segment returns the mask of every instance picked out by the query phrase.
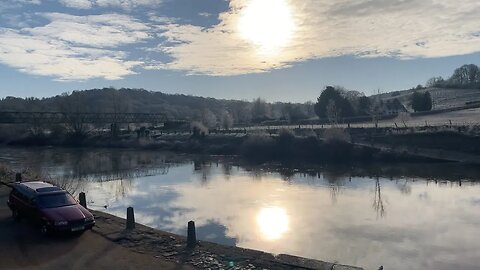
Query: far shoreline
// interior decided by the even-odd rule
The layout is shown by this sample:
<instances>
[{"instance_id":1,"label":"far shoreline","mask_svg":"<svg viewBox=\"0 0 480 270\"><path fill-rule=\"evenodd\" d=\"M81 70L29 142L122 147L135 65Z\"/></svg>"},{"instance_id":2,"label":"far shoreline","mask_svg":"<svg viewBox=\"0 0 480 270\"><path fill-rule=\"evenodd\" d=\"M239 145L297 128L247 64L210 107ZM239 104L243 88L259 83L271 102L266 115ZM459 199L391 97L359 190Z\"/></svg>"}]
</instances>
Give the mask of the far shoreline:
<instances>
[{"instance_id":1,"label":"far shoreline","mask_svg":"<svg viewBox=\"0 0 480 270\"><path fill-rule=\"evenodd\" d=\"M253 163L273 162L319 164L358 164L381 163L424 162L456 162L468 164L480 164L480 141L479 137L449 131L406 133L390 133L380 130L351 130L338 128L325 130L289 130L281 129L272 134L256 133L240 135L236 134L215 134L167 133L146 138L133 137L130 133L118 137L100 136L66 136L62 137L48 136L29 136L10 140L0 145L11 147L53 147L84 148L96 149L100 148L166 151L181 154L236 156L243 158Z\"/></svg>"}]
</instances>

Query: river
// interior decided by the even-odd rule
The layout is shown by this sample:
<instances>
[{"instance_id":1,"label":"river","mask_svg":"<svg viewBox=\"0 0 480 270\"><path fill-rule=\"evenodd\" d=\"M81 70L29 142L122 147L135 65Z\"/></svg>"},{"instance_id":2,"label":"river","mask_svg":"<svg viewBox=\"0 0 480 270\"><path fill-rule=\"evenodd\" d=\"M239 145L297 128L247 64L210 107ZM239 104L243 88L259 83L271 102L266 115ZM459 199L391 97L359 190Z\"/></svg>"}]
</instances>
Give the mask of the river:
<instances>
[{"instance_id":1,"label":"river","mask_svg":"<svg viewBox=\"0 0 480 270\"><path fill-rule=\"evenodd\" d=\"M55 181L73 193L84 191L90 208L125 218L127 206L134 206L137 222L166 231L185 235L188 221L195 220L197 228L197 237L203 240L261 250L278 254L285 253L328 261L360 266L366 269L377 269L381 264L387 269L480 269L480 181L480 169L446 164L405 164L358 167L285 166L277 164L252 165L233 157L193 156L151 151L98 149L12 148L0 148L0 162L6 163L18 170L26 169L40 174L47 180Z\"/></svg>"}]
</instances>

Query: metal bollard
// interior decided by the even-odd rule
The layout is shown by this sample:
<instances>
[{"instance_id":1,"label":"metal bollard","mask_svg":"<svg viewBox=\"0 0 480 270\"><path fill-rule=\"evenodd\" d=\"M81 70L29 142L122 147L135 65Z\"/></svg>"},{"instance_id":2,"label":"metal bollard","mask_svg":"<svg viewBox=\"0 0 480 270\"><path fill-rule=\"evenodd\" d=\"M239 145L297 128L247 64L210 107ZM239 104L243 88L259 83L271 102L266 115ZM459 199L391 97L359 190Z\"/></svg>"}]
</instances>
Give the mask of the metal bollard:
<instances>
[{"instance_id":1,"label":"metal bollard","mask_svg":"<svg viewBox=\"0 0 480 270\"><path fill-rule=\"evenodd\" d=\"M87 208L86 199L86 194L83 192L82 191L79 195L79 204L85 208Z\"/></svg>"},{"instance_id":2,"label":"metal bollard","mask_svg":"<svg viewBox=\"0 0 480 270\"><path fill-rule=\"evenodd\" d=\"M135 222L134 211L133 207L128 207L127 210L127 219L126 228L127 230L131 230L135 228Z\"/></svg>"},{"instance_id":3,"label":"metal bollard","mask_svg":"<svg viewBox=\"0 0 480 270\"><path fill-rule=\"evenodd\" d=\"M195 247L197 242L196 237L196 232L195 225L194 221L189 221L188 224L187 241L187 247L189 248L193 248Z\"/></svg>"},{"instance_id":4,"label":"metal bollard","mask_svg":"<svg viewBox=\"0 0 480 270\"><path fill-rule=\"evenodd\" d=\"M15 177L15 181L17 182L21 182L22 180L22 174L20 173L16 173Z\"/></svg>"}]
</instances>

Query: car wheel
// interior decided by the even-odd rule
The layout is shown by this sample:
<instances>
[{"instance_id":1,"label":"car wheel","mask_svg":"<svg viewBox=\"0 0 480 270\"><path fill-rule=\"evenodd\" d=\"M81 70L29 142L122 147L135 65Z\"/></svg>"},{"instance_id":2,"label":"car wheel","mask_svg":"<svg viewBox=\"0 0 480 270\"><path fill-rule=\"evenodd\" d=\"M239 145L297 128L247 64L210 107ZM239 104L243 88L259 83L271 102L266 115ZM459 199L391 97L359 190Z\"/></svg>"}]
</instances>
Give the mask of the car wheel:
<instances>
[{"instance_id":1,"label":"car wheel","mask_svg":"<svg viewBox=\"0 0 480 270\"><path fill-rule=\"evenodd\" d=\"M22 218L21 217L19 213L18 210L14 209L12 209L12 216L14 220L18 221Z\"/></svg>"}]
</instances>

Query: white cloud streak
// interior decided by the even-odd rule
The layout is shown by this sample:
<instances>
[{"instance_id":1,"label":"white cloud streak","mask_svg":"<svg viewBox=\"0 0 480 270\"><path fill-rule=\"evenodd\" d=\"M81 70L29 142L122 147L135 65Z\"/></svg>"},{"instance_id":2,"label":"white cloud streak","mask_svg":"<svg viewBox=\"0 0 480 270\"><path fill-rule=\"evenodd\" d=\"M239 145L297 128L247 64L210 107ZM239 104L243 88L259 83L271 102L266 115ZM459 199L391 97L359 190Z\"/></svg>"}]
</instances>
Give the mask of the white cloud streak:
<instances>
[{"instance_id":1,"label":"white cloud streak","mask_svg":"<svg viewBox=\"0 0 480 270\"><path fill-rule=\"evenodd\" d=\"M46 76L53 76L58 80L68 81L73 80L84 80L94 78L103 78L109 80L115 80L134 73L133 68L141 64L141 62L126 60L127 53L117 49L118 46L139 42L150 37L147 33L148 27L125 15L109 14L82 17L55 13L43 15L51 21L43 27L25 28L19 30L4 28L0 28L0 62L30 74Z\"/></svg>"},{"instance_id":2,"label":"white cloud streak","mask_svg":"<svg viewBox=\"0 0 480 270\"><path fill-rule=\"evenodd\" d=\"M89 9L96 6L101 7L114 7L126 9L128 10L140 6L149 6L161 4L162 0L59 0L60 3L67 7L81 9Z\"/></svg>"},{"instance_id":3,"label":"white cloud streak","mask_svg":"<svg viewBox=\"0 0 480 270\"><path fill-rule=\"evenodd\" d=\"M79 9L88 9L92 7L93 7L94 2L93 2L89 0L59 0L60 3L67 7Z\"/></svg>"},{"instance_id":4,"label":"white cloud streak","mask_svg":"<svg viewBox=\"0 0 480 270\"><path fill-rule=\"evenodd\" d=\"M150 37L147 32L149 28L147 25L132 19L128 15L108 14L97 16L77 16L55 13L50 13L43 16L52 21L47 26L25 29L23 30L35 36L49 37L53 39L60 40L70 43L86 46L99 47L113 47L125 44L136 43Z\"/></svg>"}]
</instances>

